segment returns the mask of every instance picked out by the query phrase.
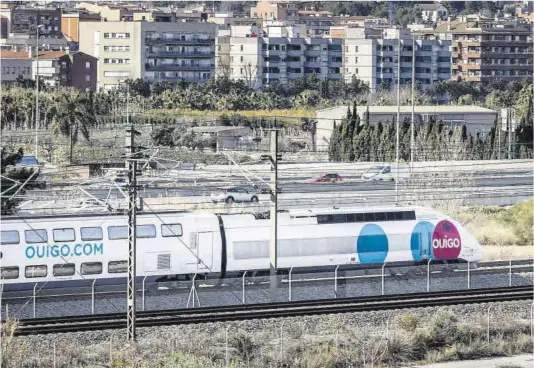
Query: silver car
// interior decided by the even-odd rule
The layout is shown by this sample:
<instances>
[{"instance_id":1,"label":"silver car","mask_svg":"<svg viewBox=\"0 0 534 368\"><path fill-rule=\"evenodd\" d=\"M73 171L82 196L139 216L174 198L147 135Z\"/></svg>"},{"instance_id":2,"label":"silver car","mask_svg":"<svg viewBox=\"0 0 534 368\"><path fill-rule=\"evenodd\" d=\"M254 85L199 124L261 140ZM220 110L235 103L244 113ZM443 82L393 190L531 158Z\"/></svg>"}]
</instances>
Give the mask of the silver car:
<instances>
[{"instance_id":1,"label":"silver car","mask_svg":"<svg viewBox=\"0 0 534 368\"><path fill-rule=\"evenodd\" d=\"M258 193L255 191L250 191L242 187L222 187L211 193L211 198L214 203L223 202L230 204L237 202L258 202Z\"/></svg>"}]
</instances>

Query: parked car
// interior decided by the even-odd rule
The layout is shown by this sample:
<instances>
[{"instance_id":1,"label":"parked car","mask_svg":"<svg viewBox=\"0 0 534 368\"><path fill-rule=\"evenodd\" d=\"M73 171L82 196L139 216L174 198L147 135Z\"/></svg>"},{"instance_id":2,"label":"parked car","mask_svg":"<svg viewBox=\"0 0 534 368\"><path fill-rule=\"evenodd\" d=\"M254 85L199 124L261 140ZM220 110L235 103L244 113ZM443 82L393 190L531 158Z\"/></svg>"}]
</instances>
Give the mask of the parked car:
<instances>
[{"instance_id":1,"label":"parked car","mask_svg":"<svg viewBox=\"0 0 534 368\"><path fill-rule=\"evenodd\" d=\"M214 203L223 202L230 204L237 202L258 202L258 192L254 191L241 187L222 187L211 193L211 198Z\"/></svg>"},{"instance_id":2,"label":"parked car","mask_svg":"<svg viewBox=\"0 0 534 368\"><path fill-rule=\"evenodd\" d=\"M329 173L331 174L326 174L319 176L313 178L309 180L312 183L321 183L326 182L331 183L335 183L339 182L343 180L341 176L337 174L333 173Z\"/></svg>"}]
</instances>

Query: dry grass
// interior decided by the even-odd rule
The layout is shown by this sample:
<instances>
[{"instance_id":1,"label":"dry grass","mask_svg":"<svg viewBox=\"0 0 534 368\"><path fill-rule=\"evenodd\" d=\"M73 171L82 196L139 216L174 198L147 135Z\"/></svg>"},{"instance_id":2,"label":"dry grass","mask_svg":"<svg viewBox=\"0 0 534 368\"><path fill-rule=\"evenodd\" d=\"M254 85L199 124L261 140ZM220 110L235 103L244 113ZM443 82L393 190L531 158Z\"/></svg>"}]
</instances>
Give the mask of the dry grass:
<instances>
[{"instance_id":1,"label":"dry grass","mask_svg":"<svg viewBox=\"0 0 534 368\"><path fill-rule=\"evenodd\" d=\"M33 354L19 353L12 366L32 367L43 366L72 367L282 367L310 368L335 367L394 367L416 363L420 364L499 356L508 356L532 352L532 341L529 335L530 328L527 322L501 318L500 323L492 325L489 343L486 337L485 318L473 318L468 322L460 322L454 312L442 309L433 315L426 324L410 313L404 313L397 316L387 328L364 329L344 323L326 323L308 324L301 319L287 320L281 346L279 323L275 322L263 324L258 321L254 328L240 329L235 326L229 330L229 339L225 338L225 327L221 325L208 325L171 328L145 331L134 346L128 346L121 338L122 334L117 332L114 336L99 338L74 334L28 338L22 337L9 342L11 350L18 350L21 344L30 341ZM56 348L55 360L52 346Z\"/></svg>"},{"instance_id":2,"label":"dry grass","mask_svg":"<svg viewBox=\"0 0 534 368\"><path fill-rule=\"evenodd\" d=\"M487 261L510 260L509 259L515 260L534 259L534 247L530 246L517 246L513 245L505 246L507 245L499 247L500 246L483 246L485 256L484 260Z\"/></svg>"}]
</instances>

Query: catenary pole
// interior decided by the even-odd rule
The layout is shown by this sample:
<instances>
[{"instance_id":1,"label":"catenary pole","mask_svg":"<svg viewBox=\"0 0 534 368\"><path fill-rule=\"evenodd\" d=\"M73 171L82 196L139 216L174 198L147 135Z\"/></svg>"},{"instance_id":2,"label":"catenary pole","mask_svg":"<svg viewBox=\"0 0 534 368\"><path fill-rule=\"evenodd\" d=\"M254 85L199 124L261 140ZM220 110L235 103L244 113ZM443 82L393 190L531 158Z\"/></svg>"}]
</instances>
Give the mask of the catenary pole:
<instances>
[{"instance_id":1,"label":"catenary pole","mask_svg":"<svg viewBox=\"0 0 534 368\"><path fill-rule=\"evenodd\" d=\"M35 125L35 155L37 159L38 153L38 128L40 119L39 106L39 28L42 26L38 24L38 20L37 18L36 35L36 104L35 102L36 107L35 120L36 118Z\"/></svg>"},{"instance_id":2,"label":"catenary pole","mask_svg":"<svg viewBox=\"0 0 534 368\"><path fill-rule=\"evenodd\" d=\"M274 129L270 131L270 158L272 166L271 168L270 189L270 249L269 253L270 257L270 297L272 302L275 302L278 282L277 277L277 217L277 209L278 205L277 201L278 187L277 189L278 181L278 166L277 168L278 160L278 130Z\"/></svg>"},{"instance_id":3,"label":"catenary pole","mask_svg":"<svg viewBox=\"0 0 534 368\"><path fill-rule=\"evenodd\" d=\"M401 43L400 34L401 32L399 27L398 32L398 52L397 75L397 108L396 131L396 167L395 190L395 203L398 204L398 190L399 168L399 155L400 133L400 86L400 82L401 80L400 75L401 67L400 69L401 57Z\"/></svg>"},{"instance_id":4,"label":"catenary pole","mask_svg":"<svg viewBox=\"0 0 534 368\"><path fill-rule=\"evenodd\" d=\"M127 298L127 341L134 342L136 338L136 288L135 284L136 268L136 215L137 185L137 179L135 145L135 138L136 132L132 123L130 125L129 106L129 85L127 91L126 111L127 131L129 134L127 145L128 181L128 275Z\"/></svg>"},{"instance_id":5,"label":"catenary pole","mask_svg":"<svg viewBox=\"0 0 534 368\"><path fill-rule=\"evenodd\" d=\"M412 74L411 97L411 102L412 106L411 117L411 127L410 150L410 162L411 166L410 171L411 175L413 175L414 151L415 145L415 128L414 124L415 114L415 46L416 48L415 36L413 36L412 45Z\"/></svg>"}]
</instances>

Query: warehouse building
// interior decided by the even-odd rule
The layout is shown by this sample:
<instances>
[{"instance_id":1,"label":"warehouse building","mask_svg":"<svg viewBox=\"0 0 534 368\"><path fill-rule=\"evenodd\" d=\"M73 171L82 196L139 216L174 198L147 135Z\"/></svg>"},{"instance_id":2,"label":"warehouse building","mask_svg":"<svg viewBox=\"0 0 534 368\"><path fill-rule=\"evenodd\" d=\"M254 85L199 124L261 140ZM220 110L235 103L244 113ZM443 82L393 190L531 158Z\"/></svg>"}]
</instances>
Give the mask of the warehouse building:
<instances>
[{"instance_id":1,"label":"warehouse building","mask_svg":"<svg viewBox=\"0 0 534 368\"><path fill-rule=\"evenodd\" d=\"M442 121L448 126L452 128L461 126L465 123L468 133L476 134L478 132L483 134L491 129L497 117L497 112L493 110L476 106L460 106L445 105L441 106L415 106L414 120L416 124L425 124L432 120L437 121ZM317 150L328 150L329 142L334 122L339 123L343 117L347 115L347 106L337 106L330 108L322 109L316 111L315 116L317 120ZM395 121L397 113L397 106L369 106L369 113L370 123L375 125L380 122L385 123ZM400 106L400 121L411 120L412 106ZM358 106L358 114L363 122L367 106Z\"/></svg>"}]
</instances>

